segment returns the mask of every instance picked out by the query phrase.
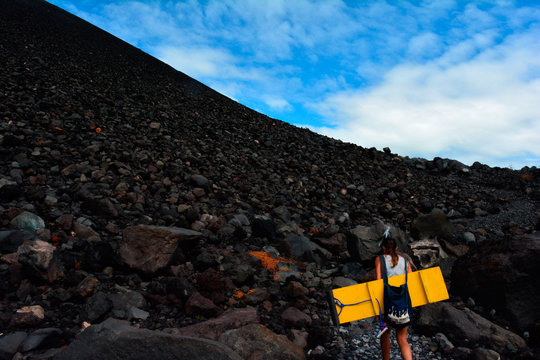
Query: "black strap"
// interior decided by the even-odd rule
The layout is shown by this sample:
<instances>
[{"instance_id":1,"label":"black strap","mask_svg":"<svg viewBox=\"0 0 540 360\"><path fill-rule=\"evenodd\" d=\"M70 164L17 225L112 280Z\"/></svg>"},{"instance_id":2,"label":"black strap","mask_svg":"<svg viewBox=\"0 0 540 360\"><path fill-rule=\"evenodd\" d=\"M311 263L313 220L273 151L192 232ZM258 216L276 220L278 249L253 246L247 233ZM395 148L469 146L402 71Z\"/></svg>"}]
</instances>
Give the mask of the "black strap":
<instances>
[{"instance_id":1,"label":"black strap","mask_svg":"<svg viewBox=\"0 0 540 360\"><path fill-rule=\"evenodd\" d=\"M384 256L385 255L380 255L380 259L382 275L384 282L385 285L388 285L387 271L386 266L386 262Z\"/></svg>"},{"instance_id":2,"label":"black strap","mask_svg":"<svg viewBox=\"0 0 540 360\"><path fill-rule=\"evenodd\" d=\"M380 255L380 258L382 275L384 282L385 285L388 285L388 279L387 275L386 262L384 256L385 255ZM404 258L405 262L405 268L406 282L404 283L407 283L408 279L408 262L406 258Z\"/></svg>"}]
</instances>

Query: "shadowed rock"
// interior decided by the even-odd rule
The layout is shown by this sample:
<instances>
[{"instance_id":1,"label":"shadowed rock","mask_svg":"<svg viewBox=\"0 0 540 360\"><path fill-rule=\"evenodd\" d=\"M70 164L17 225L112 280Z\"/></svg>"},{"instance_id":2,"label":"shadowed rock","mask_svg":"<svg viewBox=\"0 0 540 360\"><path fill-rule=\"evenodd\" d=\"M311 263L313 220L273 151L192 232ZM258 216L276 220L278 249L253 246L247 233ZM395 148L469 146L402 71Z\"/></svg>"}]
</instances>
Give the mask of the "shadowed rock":
<instances>
[{"instance_id":1,"label":"shadowed rock","mask_svg":"<svg viewBox=\"0 0 540 360\"><path fill-rule=\"evenodd\" d=\"M126 359L135 360L161 359L166 360L194 359L207 360L240 360L241 358L225 345L206 339L187 337L131 327L127 322L113 319L109 319L98 325L93 325L88 328L73 341L67 349L55 356L53 360L122 360Z\"/></svg>"}]
</instances>

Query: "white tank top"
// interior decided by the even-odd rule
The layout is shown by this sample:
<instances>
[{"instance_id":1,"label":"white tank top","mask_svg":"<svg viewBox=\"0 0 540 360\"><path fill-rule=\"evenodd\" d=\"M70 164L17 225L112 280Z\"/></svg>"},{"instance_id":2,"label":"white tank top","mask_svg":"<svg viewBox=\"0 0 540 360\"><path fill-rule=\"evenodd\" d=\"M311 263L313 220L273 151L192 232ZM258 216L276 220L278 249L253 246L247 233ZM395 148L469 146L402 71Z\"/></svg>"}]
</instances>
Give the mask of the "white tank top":
<instances>
[{"instance_id":1,"label":"white tank top","mask_svg":"<svg viewBox=\"0 0 540 360\"><path fill-rule=\"evenodd\" d=\"M389 277L405 274L405 268L406 260L402 257L398 255L398 264L394 267L392 269L392 260L391 255L384 255L386 265L387 275Z\"/></svg>"}]
</instances>

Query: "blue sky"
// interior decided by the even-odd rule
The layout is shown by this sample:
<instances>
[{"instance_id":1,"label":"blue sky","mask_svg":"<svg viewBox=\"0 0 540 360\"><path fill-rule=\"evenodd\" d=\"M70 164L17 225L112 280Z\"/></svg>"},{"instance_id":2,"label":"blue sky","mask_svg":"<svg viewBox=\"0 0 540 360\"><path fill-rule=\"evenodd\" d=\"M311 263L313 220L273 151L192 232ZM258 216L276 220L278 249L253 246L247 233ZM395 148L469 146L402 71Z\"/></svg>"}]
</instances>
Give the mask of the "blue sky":
<instances>
[{"instance_id":1,"label":"blue sky","mask_svg":"<svg viewBox=\"0 0 540 360\"><path fill-rule=\"evenodd\" d=\"M328 136L365 147L388 148L398 155L431 159L436 156L456 159L470 166L475 161L494 166L520 168L524 166L540 166L540 1L424 1L254 0L190 1L168 0L133 1L121 0L48 0L53 3L111 33L241 103L267 115Z\"/></svg>"}]
</instances>

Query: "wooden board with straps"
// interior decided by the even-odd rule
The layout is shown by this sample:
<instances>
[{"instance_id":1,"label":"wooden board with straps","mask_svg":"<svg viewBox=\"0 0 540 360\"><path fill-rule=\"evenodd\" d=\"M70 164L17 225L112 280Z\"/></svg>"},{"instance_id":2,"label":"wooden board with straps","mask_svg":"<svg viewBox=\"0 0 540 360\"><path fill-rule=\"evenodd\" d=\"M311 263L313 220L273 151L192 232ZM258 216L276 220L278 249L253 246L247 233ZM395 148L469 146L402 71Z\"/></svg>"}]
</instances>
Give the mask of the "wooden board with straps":
<instances>
[{"instance_id":1,"label":"wooden board with straps","mask_svg":"<svg viewBox=\"0 0 540 360\"><path fill-rule=\"evenodd\" d=\"M333 322L337 325L370 317L377 316L384 311L383 295L384 289L384 284L382 279L331 290L328 295ZM407 282L412 306L415 307L448 299L449 297L445 282L441 271L439 267L430 268L409 273ZM399 286L405 283L405 274L388 278L389 284L393 286Z\"/></svg>"}]
</instances>

